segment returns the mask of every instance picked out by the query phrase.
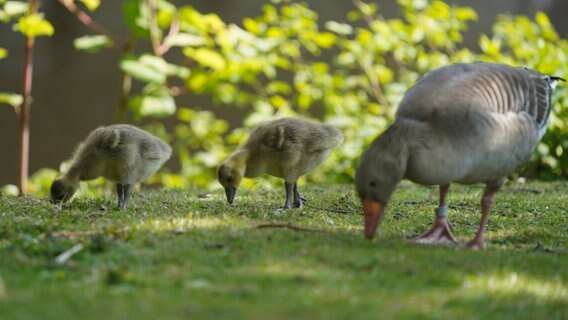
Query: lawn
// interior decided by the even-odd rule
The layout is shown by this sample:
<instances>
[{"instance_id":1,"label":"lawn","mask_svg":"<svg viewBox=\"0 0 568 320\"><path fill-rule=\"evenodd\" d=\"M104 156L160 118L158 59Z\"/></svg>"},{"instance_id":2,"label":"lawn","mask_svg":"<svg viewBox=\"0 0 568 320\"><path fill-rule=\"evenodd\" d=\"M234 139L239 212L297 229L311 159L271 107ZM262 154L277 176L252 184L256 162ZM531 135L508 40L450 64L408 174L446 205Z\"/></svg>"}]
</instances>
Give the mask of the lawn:
<instances>
[{"instance_id":1,"label":"lawn","mask_svg":"<svg viewBox=\"0 0 568 320\"><path fill-rule=\"evenodd\" d=\"M351 185L323 186L305 186L303 190L308 202L305 210L275 211L283 202L283 186L277 185L273 189L239 190L233 206L226 204L222 190L208 194L200 190L140 190L133 196L128 211L117 212L114 194L101 199L78 197L58 211L46 199L0 197L0 319L344 319L568 319L568 183L507 184L497 196L486 235L486 249L478 251L464 249L463 244L474 235L479 223L479 208L482 186L452 186L449 197L450 215L454 233L460 242L459 246L430 246L414 244L410 239L429 229L437 201L437 190L404 183L396 191L377 237L370 242L362 236L362 216L358 200ZM67 257L59 255L74 247L78 252Z\"/></svg>"}]
</instances>

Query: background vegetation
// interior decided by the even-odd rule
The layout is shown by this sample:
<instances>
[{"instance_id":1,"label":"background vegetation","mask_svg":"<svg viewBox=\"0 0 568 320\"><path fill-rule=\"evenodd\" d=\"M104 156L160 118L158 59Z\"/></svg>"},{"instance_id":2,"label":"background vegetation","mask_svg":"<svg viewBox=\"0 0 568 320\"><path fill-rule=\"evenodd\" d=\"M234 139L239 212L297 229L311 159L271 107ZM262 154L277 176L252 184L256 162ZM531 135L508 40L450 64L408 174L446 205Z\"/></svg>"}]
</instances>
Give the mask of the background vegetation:
<instances>
[{"instance_id":1,"label":"background vegetation","mask_svg":"<svg viewBox=\"0 0 568 320\"><path fill-rule=\"evenodd\" d=\"M307 179L315 181L350 182L362 151L392 120L397 104L407 89L424 73L441 66L457 62L490 61L530 67L545 73L567 77L568 40L559 38L545 14L539 13L533 18L503 15L494 23L492 35L480 35L478 48L465 48L461 42L469 23L477 19L477 13L472 8L449 5L442 1L399 0L401 18L385 19L375 4L353 0L353 10L347 13L348 23L320 20L317 13L301 2L277 1L264 6L262 16L245 18L240 25L227 24L214 14L202 14L189 5L178 7L165 0L128 0L123 2L124 19L129 28L129 35L120 35L86 18L101 5L100 0L58 1L94 32L74 40L76 48L92 55L103 50L118 50L123 54L117 65L123 72L121 101L117 102L116 122L131 120L160 135L174 146L180 169L173 172L165 170L153 180L169 187L214 186L213 172L217 164L245 138L249 129L261 121L281 116L294 115L317 118L335 125L345 133L347 142ZM556 91L551 126L530 162L522 171L522 175L549 179L568 175L568 147L565 100L568 92L567 85ZM189 106L177 105L176 97L189 94L210 96L212 103L231 108L242 108L247 115L242 126L230 131L228 123L210 111L196 110ZM28 17L25 2L0 0L0 15L3 21L19 26ZM34 176L29 191L42 194L55 174L54 170L42 170ZM4 95L0 101L18 105L18 95ZM166 119L175 125L166 128L163 123Z\"/></svg>"}]
</instances>

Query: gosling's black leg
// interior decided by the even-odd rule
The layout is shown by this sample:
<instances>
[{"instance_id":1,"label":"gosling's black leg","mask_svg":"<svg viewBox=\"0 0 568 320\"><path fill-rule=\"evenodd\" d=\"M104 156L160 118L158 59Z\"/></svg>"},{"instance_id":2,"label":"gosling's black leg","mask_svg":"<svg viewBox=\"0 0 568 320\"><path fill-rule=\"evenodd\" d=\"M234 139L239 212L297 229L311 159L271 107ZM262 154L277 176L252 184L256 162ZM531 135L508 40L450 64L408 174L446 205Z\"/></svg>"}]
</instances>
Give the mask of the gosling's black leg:
<instances>
[{"instance_id":1,"label":"gosling's black leg","mask_svg":"<svg viewBox=\"0 0 568 320\"><path fill-rule=\"evenodd\" d=\"M293 208L297 208L302 209L303 205L306 201L306 199L302 197L300 193L296 182L293 187L294 197Z\"/></svg>"},{"instance_id":2,"label":"gosling's black leg","mask_svg":"<svg viewBox=\"0 0 568 320\"><path fill-rule=\"evenodd\" d=\"M127 207L128 202L131 196L133 189L133 184L124 184L123 187L123 199L121 207L119 204L119 209L126 209Z\"/></svg>"},{"instance_id":3,"label":"gosling's black leg","mask_svg":"<svg viewBox=\"0 0 568 320\"><path fill-rule=\"evenodd\" d=\"M122 209L124 202L124 185L119 183L117 183L116 186L116 190L118 197L118 208L121 209Z\"/></svg>"},{"instance_id":4,"label":"gosling's black leg","mask_svg":"<svg viewBox=\"0 0 568 320\"><path fill-rule=\"evenodd\" d=\"M293 191L295 183L293 183L285 182L286 199L285 202L283 209L285 210L290 209L292 208L293 196Z\"/></svg>"}]
</instances>

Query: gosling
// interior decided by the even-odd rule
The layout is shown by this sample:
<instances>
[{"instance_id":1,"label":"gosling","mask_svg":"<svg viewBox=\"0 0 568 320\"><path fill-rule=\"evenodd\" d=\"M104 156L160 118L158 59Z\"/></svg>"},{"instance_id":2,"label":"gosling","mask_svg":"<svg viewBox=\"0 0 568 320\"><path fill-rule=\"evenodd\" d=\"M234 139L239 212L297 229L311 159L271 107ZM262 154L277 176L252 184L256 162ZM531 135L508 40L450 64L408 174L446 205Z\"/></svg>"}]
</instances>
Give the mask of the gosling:
<instances>
[{"instance_id":1,"label":"gosling","mask_svg":"<svg viewBox=\"0 0 568 320\"><path fill-rule=\"evenodd\" d=\"M170 158L172 151L170 146L160 139L137 127L123 124L100 127L91 132L87 138L78 146L73 156L68 170L55 179L51 187L51 199L55 204L67 202L75 193L79 185L79 181L90 180L102 176L116 183L116 189L118 196L118 208L121 210L126 208L132 192L134 184L143 180L155 172Z\"/></svg>"},{"instance_id":2,"label":"gosling","mask_svg":"<svg viewBox=\"0 0 568 320\"><path fill-rule=\"evenodd\" d=\"M262 123L252 131L247 141L241 146L220 165L217 171L218 180L225 190L228 203L232 204L234 197L243 177L253 178L265 173L277 177L283 178L285 182L286 199L282 209L302 208L304 200L299 193L297 182L299 177L309 172L326 159L332 150L343 142L344 136L342 132L330 125L316 123L296 118L283 118L276 120Z\"/></svg>"}]
</instances>

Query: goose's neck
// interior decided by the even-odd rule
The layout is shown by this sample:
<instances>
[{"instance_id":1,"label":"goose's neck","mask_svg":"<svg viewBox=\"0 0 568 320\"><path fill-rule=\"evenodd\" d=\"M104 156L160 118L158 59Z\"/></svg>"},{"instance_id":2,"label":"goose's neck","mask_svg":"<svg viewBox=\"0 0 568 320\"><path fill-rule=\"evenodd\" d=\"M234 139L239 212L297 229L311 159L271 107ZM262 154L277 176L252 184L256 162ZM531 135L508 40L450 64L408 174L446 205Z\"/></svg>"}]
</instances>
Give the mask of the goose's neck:
<instances>
[{"instance_id":1,"label":"goose's neck","mask_svg":"<svg viewBox=\"0 0 568 320\"><path fill-rule=\"evenodd\" d=\"M410 154L410 149L414 134L412 124L405 121L397 121L386 130L380 137L376 139L371 147L374 151L370 154L374 154L382 158L378 161L383 161L397 163L397 175L404 176Z\"/></svg>"},{"instance_id":2,"label":"goose's neck","mask_svg":"<svg viewBox=\"0 0 568 320\"><path fill-rule=\"evenodd\" d=\"M105 165L104 166L105 161L98 154L94 153L86 153L80 152L73 158L72 162L65 175L70 180L76 181L89 180L93 179L101 175L103 172Z\"/></svg>"},{"instance_id":3,"label":"goose's neck","mask_svg":"<svg viewBox=\"0 0 568 320\"><path fill-rule=\"evenodd\" d=\"M65 176L68 180L76 182L80 180L82 175L83 171L79 165L75 162L71 164L71 165L67 170L65 173Z\"/></svg>"}]
</instances>

